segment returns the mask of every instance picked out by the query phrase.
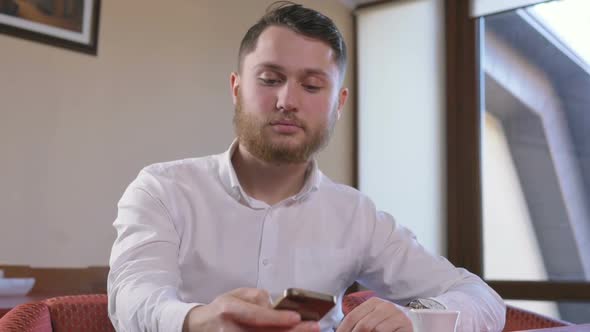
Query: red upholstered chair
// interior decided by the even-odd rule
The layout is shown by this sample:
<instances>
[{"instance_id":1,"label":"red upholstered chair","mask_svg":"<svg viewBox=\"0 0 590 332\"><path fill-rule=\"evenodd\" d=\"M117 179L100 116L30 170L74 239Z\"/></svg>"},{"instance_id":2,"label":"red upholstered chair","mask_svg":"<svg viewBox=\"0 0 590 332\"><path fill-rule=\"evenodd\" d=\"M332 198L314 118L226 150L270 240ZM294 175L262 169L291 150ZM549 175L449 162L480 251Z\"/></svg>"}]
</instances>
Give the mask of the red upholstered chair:
<instances>
[{"instance_id":1,"label":"red upholstered chair","mask_svg":"<svg viewBox=\"0 0 590 332\"><path fill-rule=\"evenodd\" d=\"M13 309L0 319L0 331L5 332L59 332L74 331L97 332L115 332L107 313L107 294L96 294L94 295L82 295L55 297L38 302L25 304L18 306Z\"/></svg>"},{"instance_id":2,"label":"red upholstered chair","mask_svg":"<svg viewBox=\"0 0 590 332\"><path fill-rule=\"evenodd\" d=\"M535 313L522 309L511 306L507 306L506 321L504 332L531 329L537 329L572 325L571 323L554 319ZM371 291L362 291L358 292L352 293L344 297L342 306L345 316L357 306L375 295L375 293Z\"/></svg>"},{"instance_id":3,"label":"red upholstered chair","mask_svg":"<svg viewBox=\"0 0 590 332\"><path fill-rule=\"evenodd\" d=\"M372 297L377 296L373 291L357 291L359 292L354 292L347 295L343 298L342 305L343 314L346 315L356 307L365 301Z\"/></svg>"},{"instance_id":4,"label":"red upholstered chair","mask_svg":"<svg viewBox=\"0 0 590 332\"><path fill-rule=\"evenodd\" d=\"M20 305L14 308L1 318L0 319L0 331L5 332L15 332L19 331L26 332L41 332L52 331L49 309L44 303L38 302L36 303L29 303Z\"/></svg>"},{"instance_id":5,"label":"red upholstered chair","mask_svg":"<svg viewBox=\"0 0 590 332\"><path fill-rule=\"evenodd\" d=\"M514 331L518 331L528 329L539 329L543 328L567 326L573 324L568 322L555 319L536 313L508 305L506 315L506 324L503 332Z\"/></svg>"}]
</instances>

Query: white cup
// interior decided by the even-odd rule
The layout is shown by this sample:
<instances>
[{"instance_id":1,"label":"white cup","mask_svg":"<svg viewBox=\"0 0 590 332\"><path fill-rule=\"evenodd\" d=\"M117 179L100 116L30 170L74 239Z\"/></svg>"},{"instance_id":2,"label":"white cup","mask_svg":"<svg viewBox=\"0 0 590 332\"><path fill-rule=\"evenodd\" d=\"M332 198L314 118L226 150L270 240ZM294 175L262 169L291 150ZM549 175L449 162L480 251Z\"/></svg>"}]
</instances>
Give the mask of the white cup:
<instances>
[{"instance_id":1,"label":"white cup","mask_svg":"<svg viewBox=\"0 0 590 332\"><path fill-rule=\"evenodd\" d=\"M460 312L459 311L428 309L410 309L409 316L412 322L414 332L455 332Z\"/></svg>"}]
</instances>

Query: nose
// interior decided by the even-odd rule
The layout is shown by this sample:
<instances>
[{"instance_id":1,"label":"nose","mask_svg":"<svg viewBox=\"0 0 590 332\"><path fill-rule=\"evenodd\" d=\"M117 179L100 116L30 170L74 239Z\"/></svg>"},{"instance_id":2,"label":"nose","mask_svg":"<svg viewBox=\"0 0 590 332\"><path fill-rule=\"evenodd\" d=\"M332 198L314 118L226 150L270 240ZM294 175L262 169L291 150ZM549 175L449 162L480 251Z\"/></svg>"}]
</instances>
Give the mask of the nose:
<instances>
[{"instance_id":1,"label":"nose","mask_svg":"<svg viewBox=\"0 0 590 332\"><path fill-rule=\"evenodd\" d=\"M277 99L276 106L277 110L284 111L297 111L298 107L299 99L297 88L297 85L293 82L288 82L279 88L277 95Z\"/></svg>"}]
</instances>

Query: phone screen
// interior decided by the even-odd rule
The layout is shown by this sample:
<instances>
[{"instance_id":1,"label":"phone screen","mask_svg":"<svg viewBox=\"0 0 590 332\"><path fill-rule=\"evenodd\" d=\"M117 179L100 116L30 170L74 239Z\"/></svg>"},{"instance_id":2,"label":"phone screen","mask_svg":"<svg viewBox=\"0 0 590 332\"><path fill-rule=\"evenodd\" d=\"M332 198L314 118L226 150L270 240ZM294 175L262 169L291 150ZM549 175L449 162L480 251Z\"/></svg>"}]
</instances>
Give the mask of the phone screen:
<instances>
[{"instance_id":1,"label":"phone screen","mask_svg":"<svg viewBox=\"0 0 590 332\"><path fill-rule=\"evenodd\" d=\"M335 297L330 295L298 289L287 289L284 295L276 304L274 308L278 310L289 310L298 312L304 321L312 320L313 321L318 321L334 307L336 303Z\"/></svg>"}]
</instances>

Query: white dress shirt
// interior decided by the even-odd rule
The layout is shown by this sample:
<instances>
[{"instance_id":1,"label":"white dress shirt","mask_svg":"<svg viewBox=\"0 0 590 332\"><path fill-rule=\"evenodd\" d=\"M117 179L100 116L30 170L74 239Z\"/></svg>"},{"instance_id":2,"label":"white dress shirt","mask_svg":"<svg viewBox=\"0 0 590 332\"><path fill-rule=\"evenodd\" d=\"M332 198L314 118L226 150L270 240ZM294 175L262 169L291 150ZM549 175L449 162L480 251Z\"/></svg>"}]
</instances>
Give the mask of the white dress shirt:
<instances>
[{"instance_id":1,"label":"white dress shirt","mask_svg":"<svg viewBox=\"0 0 590 332\"><path fill-rule=\"evenodd\" d=\"M118 215L114 223L118 235L112 249L108 281L109 315L117 331L181 331L185 316L195 305L209 303L220 294L241 287L252 287L267 290L275 300L287 288L301 288L336 295L339 303L320 323L322 331L330 331L342 320L341 303L343 293L355 280L393 302L404 304L415 298L431 297L450 309L461 311L458 332L501 331L505 317L505 307L501 298L476 276L463 269L455 268L446 259L429 254L416 240L412 233L393 219L389 214L377 211L371 200L353 188L332 182L312 162L304 187L299 193L272 206L248 196L240 186L231 162L231 157L236 146L235 141L227 152L219 155L155 164L143 169L126 190L118 205Z\"/></svg>"}]
</instances>

